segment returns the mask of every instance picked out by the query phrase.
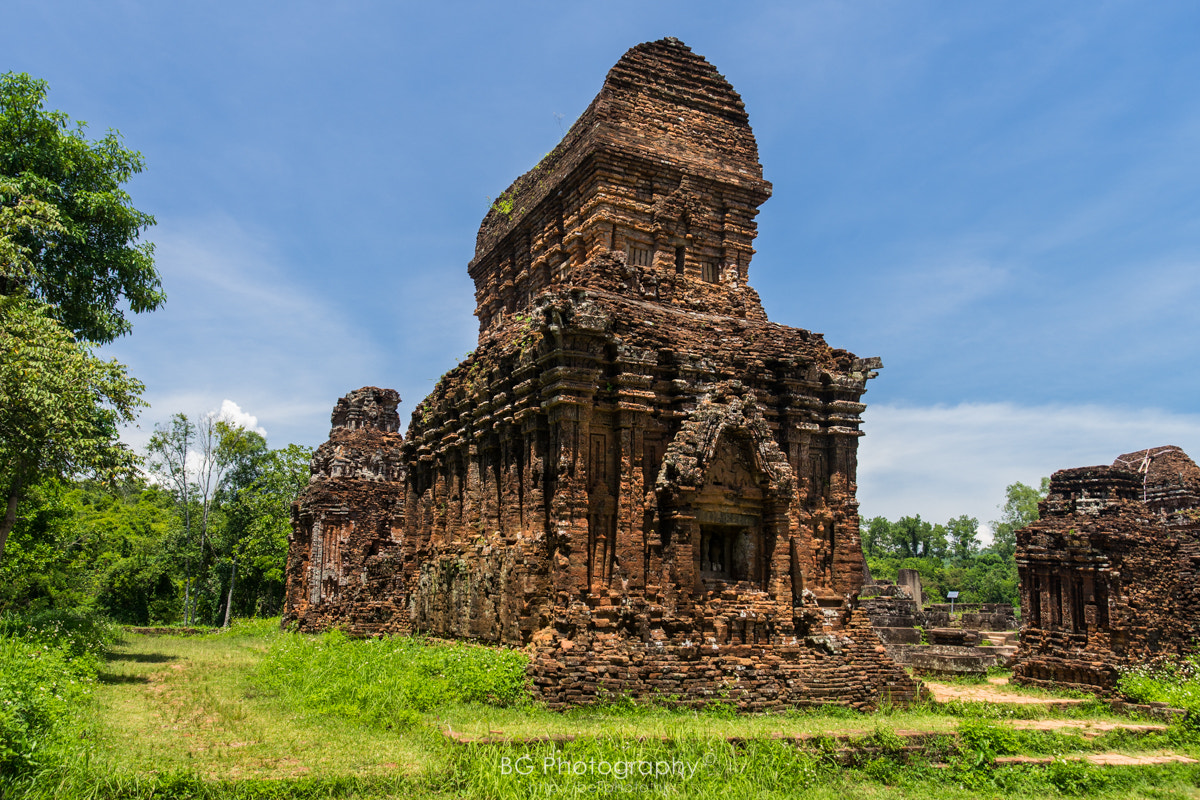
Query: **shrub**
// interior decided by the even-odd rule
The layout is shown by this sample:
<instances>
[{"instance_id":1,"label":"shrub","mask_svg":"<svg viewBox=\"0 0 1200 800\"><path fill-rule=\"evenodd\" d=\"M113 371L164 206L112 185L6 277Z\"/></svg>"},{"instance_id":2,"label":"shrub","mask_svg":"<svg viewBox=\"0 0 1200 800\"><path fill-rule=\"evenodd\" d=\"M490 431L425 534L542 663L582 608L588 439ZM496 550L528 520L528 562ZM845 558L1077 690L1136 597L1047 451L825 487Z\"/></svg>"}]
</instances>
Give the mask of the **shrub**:
<instances>
[{"instance_id":1,"label":"shrub","mask_svg":"<svg viewBox=\"0 0 1200 800\"><path fill-rule=\"evenodd\" d=\"M1163 662L1155 665L1142 665L1123 670L1117 682L1117 690L1126 697L1136 702L1148 703L1159 702L1187 710L1189 723L1194 726L1200 718L1200 654L1192 654L1186 658L1176 661Z\"/></svg>"},{"instance_id":2,"label":"shrub","mask_svg":"<svg viewBox=\"0 0 1200 800\"><path fill-rule=\"evenodd\" d=\"M98 656L119 638L119 629L108 620L96 614L66 609L51 609L25 615L13 614L0 615L0 637L18 638L60 649L74 657L86 655Z\"/></svg>"},{"instance_id":3,"label":"shrub","mask_svg":"<svg viewBox=\"0 0 1200 800\"><path fill-rule=\"evenodd\" d=\"M69 729L72 715L89 695L97 673L99 653L112 638L112 627L94 617L69 611L52 610L25 617L6 615L0 618L0 776L11 777L31 767L43 753Z\"/></svg>"},{"instance_id":4,"label":"shrub","mask_svg":"<svg viewBox=\"0 0 1200 800\"><path fill-rule=\"evenodd\" d=\"M521 705L529 701L525 673L528 657L522 652L457 643L435 643L415 636L354 640L335 630L316 637L292 634L279 637L257 672L259 685L278 694L286 700L312 710L362 718L378 724L400 727L415 722L416 714L456 703L479 703L497 706Z\"/></svg>"}]
</instances>

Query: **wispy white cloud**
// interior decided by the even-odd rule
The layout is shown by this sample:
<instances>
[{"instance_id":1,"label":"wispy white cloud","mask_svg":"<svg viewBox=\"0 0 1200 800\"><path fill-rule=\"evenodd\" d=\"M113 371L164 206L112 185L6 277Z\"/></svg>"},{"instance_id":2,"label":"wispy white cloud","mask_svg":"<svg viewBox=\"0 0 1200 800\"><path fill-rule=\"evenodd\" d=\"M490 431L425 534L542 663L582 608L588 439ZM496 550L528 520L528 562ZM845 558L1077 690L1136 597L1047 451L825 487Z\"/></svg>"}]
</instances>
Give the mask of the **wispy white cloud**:
<instances>
[{"instance_id":1,"label":"wispy white cloud","mask_svg":"<svg viewBox=\"0 0 1200 800\"><path fill-rule=\"evenodd\" d=\"M1011 274L1008 269L989 260L971 248L961 249L943 246L930 255L914 257L909 269L896 269L884 277L877 289L879 298L887 299L895 312L880 320L883 331L890 334L920 332L928 332L946 318L965 313L1003 292L1011 286Z\"/></svg>"},{"instance_id":2,"label":"wispy white cloud","mask_svg":"<svg viewBox=\"0 0 1200 800\"><path fill-rule=\"evenodd\" d=\"M105 348L106 353L128 364L132 374L147 380L146 398L152 405L140 421L141 432L130 431L130 444L143 443L153 425L177 413L200 414L230 406L255 409L252 427L281 438L276 447L290 441L312 441L325 432L328 410L339 395L368 381L381 371L384 358L371 334L334 298L313 283L301 281L302 270L266 236L255 234L227 217L195 221L167 221L156 230L157 261L169 299L160 311L136 319L135 334Z\"/></svg>"},{"instance_id":3,"label":"wispy white cloud","mask_svg":"<svg viewBox=\"0 0 1200 800\"><path fill-rule=\"evenodd\" d=\"M1022 406L1006 403L922 407L872 404L865 414L866 436L860 440L858 495L864 517L880 515L892 518L915 514L939 523L964 513L975 517L984 524L997 517L1006 486L1017 481L1032 485L1059 469L1112 462L1118 455L1147 447L1173 443L1200 457L1200 414L1177 414L1154 409L1127 409L1108 406Z\"/></svg>"}]
</instances>

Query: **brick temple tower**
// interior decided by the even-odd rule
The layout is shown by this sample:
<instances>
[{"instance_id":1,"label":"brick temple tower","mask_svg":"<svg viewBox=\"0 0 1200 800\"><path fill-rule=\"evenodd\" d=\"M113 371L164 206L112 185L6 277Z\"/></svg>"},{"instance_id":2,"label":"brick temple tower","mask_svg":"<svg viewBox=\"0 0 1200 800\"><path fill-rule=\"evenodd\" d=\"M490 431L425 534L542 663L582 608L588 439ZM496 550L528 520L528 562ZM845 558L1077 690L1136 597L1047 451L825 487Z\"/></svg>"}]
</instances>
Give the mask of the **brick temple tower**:
<instances>
[{"instance_id":1,"label":"brick temple tower","mask_svg":"<svg viewBox=\"0 0 1200 800\"><path fill-rule=\"evenodd\" d=\"M631 48L610 71L598 96L551 153L502 193L482 222L469 272L476 284L479 346L417 406L403 443L384 414L351 414L347 409L395 406L394 391L365 388L343 399L334 415L334 431L315 461L313 483L298 505L290 555L287 616L310 630L339 624L361 633L412 630L532 647L534 688L552 705L587 701L602 692L660 693L699 703L720 693L754 710L828 701L864 707L913 695L917 685L887 656L855 601L864 576L855 481L862 393L881 362L831 348L819 334L771 323L748 280L759 206L770 196L742 100L715 68L676 39ZM358 470L337 460L375 464Z\"/></svg>"}]
</instances>

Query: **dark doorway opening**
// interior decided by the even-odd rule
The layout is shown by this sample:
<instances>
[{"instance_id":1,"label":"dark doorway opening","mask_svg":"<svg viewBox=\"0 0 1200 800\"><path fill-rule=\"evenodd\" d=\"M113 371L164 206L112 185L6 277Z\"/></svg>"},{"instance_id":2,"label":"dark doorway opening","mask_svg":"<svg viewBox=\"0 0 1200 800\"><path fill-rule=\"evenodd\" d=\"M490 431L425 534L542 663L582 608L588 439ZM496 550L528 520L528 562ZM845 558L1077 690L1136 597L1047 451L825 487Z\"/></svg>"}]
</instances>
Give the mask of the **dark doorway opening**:
<instances>
[{"instance_id":1,"label":"dark doorway opening","mask_svg":"<svg viewBox=\"0 0 1200 800\"><path fill-rule=\"evenodd\" d=\"M701 528L701 578L733 582L750 579L750 533L746 528L739 526L704 524Z\"/></svg>"}]
</instances>

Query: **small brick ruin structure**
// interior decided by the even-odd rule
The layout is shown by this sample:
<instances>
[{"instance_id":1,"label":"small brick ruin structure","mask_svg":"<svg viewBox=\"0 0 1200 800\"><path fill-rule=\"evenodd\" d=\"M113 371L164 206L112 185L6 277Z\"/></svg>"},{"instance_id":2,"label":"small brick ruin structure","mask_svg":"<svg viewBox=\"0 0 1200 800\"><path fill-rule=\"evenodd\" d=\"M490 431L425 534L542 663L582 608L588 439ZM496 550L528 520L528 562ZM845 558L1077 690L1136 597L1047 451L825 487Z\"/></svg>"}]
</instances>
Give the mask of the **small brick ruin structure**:
<instances>
[{"instance_id":1,"label":"small brick ruin structure","mask_svg":"<svg viewBox=\"0 0 1200 800\"><path fill-rule=\"evenodd\" d=\"M1200 634L1200 469L1179 447L1165 446L1120 456L1112 465L1061 470L1052 476L1048 497L1039 504L1040 519L1017 533L1016 559L1021 582L1023 628L1013 677L1021 683L1044 686L1056 685L1106 693L1116 685L1119 669L1191 652Z\"/></svg>"},{"instance_id":2,"label":"small brick ruin structure","mask_svg":"<svg viewBox=\"0 0 1200 800\"><path fill-rule=\"evenodd\" d=\"M957 605L962 616L953 620L949 604L922 604L924 594L919 573L912 569L900 569L896 582L876 581L863 587L859 593L860 605L866 612L875 631L894 660L922 674L946 675L985 674L989 668L1008 665L1017 648L1008 642L1015 636L1016 622L1012 607L1007 604L971 603Z\"/></svg>"},{"instance_id":3,"label":"small brick ruin structure","mask_svg":"<svg viewBox=\"0 0 1200 800\"><path fill-rule=\"evenodd\" d=\"M504 191L483 220L469 272L476 286L479 344L416 408L403 441L397 431L395 392L367 387L339 401L330 440L315 454L312 483L295 508L285 619L309 631L338 626L357 634L415 631L530 648L533 690L552 707L588 702L609 693L701 703L722 697L750 711L832 702L864 708L914 697L920 688L886 653L856 599L864 575L855 480L862 393L881 362L832 348L816 333L770 323L748 278L757 209L770 195L741 98L711 65L676 39L631 48L611 70L598 96L552 152Z\"/></svg>"}]
</instances>

